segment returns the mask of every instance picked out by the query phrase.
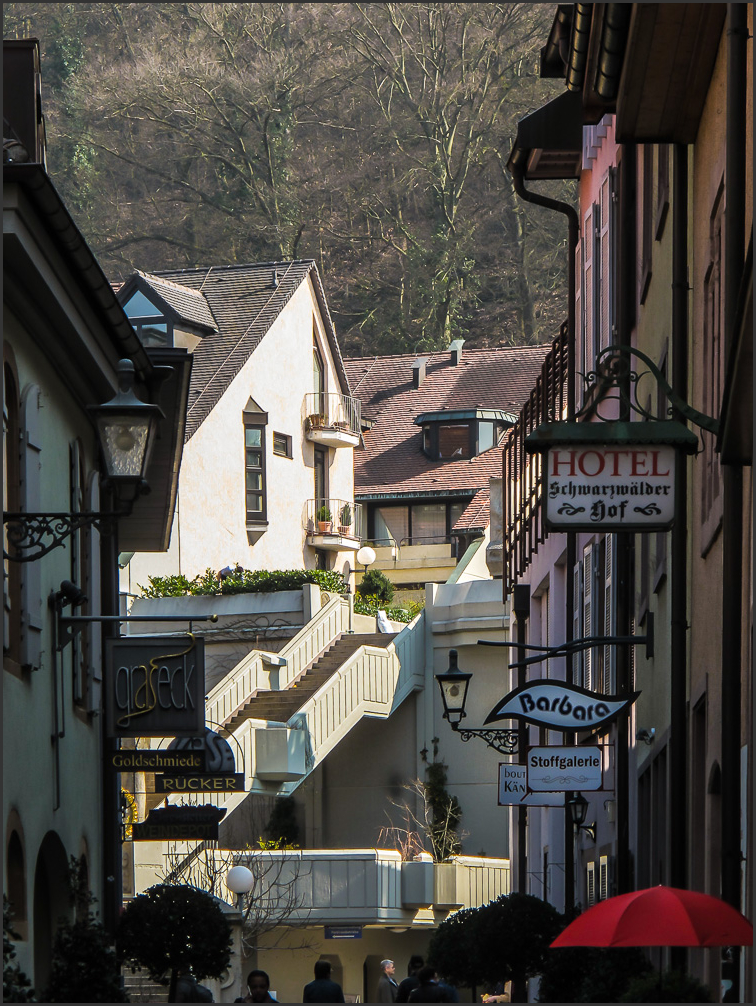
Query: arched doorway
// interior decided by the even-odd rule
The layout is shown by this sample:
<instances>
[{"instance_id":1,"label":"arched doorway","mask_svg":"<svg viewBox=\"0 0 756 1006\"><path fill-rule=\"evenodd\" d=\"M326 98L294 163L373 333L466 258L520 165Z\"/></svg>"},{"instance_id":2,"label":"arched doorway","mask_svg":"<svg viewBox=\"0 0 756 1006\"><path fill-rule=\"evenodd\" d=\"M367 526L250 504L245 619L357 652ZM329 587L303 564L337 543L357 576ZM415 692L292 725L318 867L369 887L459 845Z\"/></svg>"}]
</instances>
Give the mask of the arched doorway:
<instances>
[{"instance_id":1,"label":"arched doorway","mask_svg":"<svg viewBox=\"0 0 756 1006\"><path fill-rule=\"evenodd\" d=\"M56 833L48 832L40 846L35 870L33 912L34 956L34 970L33 983L38 992L44 990L49 982L52 953L54 938L61 921L70 920L72 916L72 901L69 883L69 864L64 846Z\"/></svg>"}]
</instances>

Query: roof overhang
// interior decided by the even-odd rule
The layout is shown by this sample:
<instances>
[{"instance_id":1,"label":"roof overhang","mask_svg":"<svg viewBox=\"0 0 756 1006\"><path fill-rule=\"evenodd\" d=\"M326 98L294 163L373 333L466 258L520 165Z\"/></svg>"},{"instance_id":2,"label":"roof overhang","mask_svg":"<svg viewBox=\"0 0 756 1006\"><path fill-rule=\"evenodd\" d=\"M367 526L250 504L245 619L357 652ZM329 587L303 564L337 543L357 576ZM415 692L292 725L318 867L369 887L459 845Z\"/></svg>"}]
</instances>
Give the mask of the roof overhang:
<instances>
[{"instance_id":1,"label":"roof overhang","mask_svg":"<svg viewBox=\"0 0 756 1006\"><path fill-rule=\"evenodd\" d=\"M143 552L165 551L169 548L173 516L176 504L180 467L184 443L192 357L186 350L174 348L147 349L157 379L162 378L162 383L154 393L154 400L160 405L165 417L160 423L157 440L152 451L147 477L150 490L149 494L138 497L129 516L119 520L119 547L121 551Z\"/></svg>"},{"instance_id":2,"label":"roof overhang","mask_svg":"<svg viewBox=\"0 0 756 1006\"><path fill-rule=\"evenodd\" d=\"M575 91L567 91L519 121L516 138L507 162L507 170L526 179L559 179L579 177L582 166L583 113L581 93Z\"/></svg>"},{"instance_id":3,"label":"roof overhang","mask_svg":"<svg viewBox=\"0 0 756 1006\"><path fill-rule=\"evenodd\" d=\"M501 410L491 409L468 409L466 410L439 410L420 414L412 421L418 425L431 422L444 422L475 419L480 420L494 420L514 425L517 419L515 415Z\"/></svg>"},{"instance_id":4,"label":"roof overhang","mask_svg":"<svg viewBox=\"0 0 756 1006\"><path fill-rule=\"evenodd\" d=\"M727 4L664 3L660 4L632 4L627 42L616 100L616 138L618 142L681 143L694 142L717 55L727 11Z\"/></svg>"}]
</instances>

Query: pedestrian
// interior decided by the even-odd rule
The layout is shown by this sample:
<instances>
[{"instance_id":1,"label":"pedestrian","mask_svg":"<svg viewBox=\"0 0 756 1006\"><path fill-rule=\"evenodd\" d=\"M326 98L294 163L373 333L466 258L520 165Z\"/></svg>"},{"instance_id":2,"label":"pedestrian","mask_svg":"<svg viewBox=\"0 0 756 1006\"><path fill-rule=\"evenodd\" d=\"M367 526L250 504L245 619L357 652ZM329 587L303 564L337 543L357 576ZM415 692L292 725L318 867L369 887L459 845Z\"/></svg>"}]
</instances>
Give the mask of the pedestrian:
<instances>
[{"instance_id":1,"label":"pedestrian","mask_svg":"<svg viewBox=\"0 0 756 1006\"><path fill-rule=\"evenodd\" d=\"M437 982L435 969L431 966L425 966L418 972L419 986L409 993L408 1003L421 1003L448 1002L450 1001L445 990Z\"/></svg>"},{"instance_id":2,"label":"pedestrian","mask_svg":"<svg viewBox=\"0 0 756 1006\"><path fill-rule=\"evenodd\" d=\"M185 1002L213 1002L214 1000L211 990L205 986L198 983L191 970L183 970L179 975L177 979L174 997L173 1001L178 1003Z\"/></svg>"},{"instance_id":3,"label":"pedestrian","mask_svg":"<svg viewBox=\"0 0 756 1006\"><path fill-rule=\"evenodd\" d=\"M248 995L234 1000L236 1002L278 1002L278 1000L271 996L269 991L270 983L269 976L265 971L259 970L251 970L247 978L247 983Z\"/></svg>"},{"instance_id":4,"label":"pedestrian","mask_svg":"<svg viewBox=\"0 0 756 1006\"><path fill-rule=\"evenodd\" d=\"M331 979L331 963L326 960L318 960L314 966L314 980L304 986L302 1003L345 1003L342 987Z\"/></svg>"},{"instance_id":5,"label":"pedestrian","mask_svg":"<svg viewBox=\"0 0 756 1006\"><path fill-rule=\"evenodd\" d=\"M420 982L417 976L419 971L424 965L424 961L422 956L416 954L411 956L408 967L408 977L404 979L399 983L395 1002L406 1003L410 992L419 986Z\"/></svg>"},{"instance_id":6,"label":"pedestrian","mask_svg":"<svg viewBox=\"0 0 756 1006\"><path fill-rule=\"evenodd\" d=\"M380 963L381 971L381 976L378 983L377 990L376 1002L381 1003L391 1003L395 1002L398 989L398 985L394 978L395 968L395 963L387 958Z\"/></svg>"},{"instance_id":7,"label":"pedestrian","mask_svg":"<svg viewBox=\"0 0 756 1006\"><path fill-rule=\"evenodd\" d=\"M438 980L439 987L443 990L447 997L447 1002L452 1003L459 1003L459 995L456 987L452 984L443 976L439 976L439 982Z\"/></svg>"}]
</instances>

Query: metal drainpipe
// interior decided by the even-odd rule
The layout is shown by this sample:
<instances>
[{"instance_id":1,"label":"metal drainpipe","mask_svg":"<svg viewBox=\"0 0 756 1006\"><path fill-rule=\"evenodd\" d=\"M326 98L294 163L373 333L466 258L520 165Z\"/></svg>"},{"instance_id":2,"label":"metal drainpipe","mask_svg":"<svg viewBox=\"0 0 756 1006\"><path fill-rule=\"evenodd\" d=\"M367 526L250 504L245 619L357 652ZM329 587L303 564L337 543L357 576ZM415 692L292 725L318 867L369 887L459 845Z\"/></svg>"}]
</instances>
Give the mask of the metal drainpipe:
<instances>
[{"instance_id":1,"label":"metal drainpipe","mask_svg":"<svg viewBox=\"0 0 756 1006\"><path fill-rule=\"evenodd\" d=\"M620 344L629 345L635 320L636 294L636 219L637 147L633 145L622 145L619 163L619 241L622 252L619 263L617 312L618 316L617 339ZM633 888L630 864L629 757L629 715L620 717L617 724L616 777L617 894L627 893ZM617 564L618 584L617 607L617 634L630 634L630 614L633 604L634 535L620 532L617 536ZM629 648L619 647L617 651L617 692L630 692Z\"/></svg>"},{"instance_id":2,"label":"metal drainpipe","mask_svg":"<svg viewBox=\"0 0 756 1006\"><path fill-rule=\"evenodd\" d=\"M517 195L525 201L565 214L568 224L568 419L573 419L576 410L575 367L575 293L576 289L575 256L579 235L579 220L576 210L568 204L528 190L524 186L524 178L521 171L512 171L513 183ZM565 794L564 829L565 913L571 913L575 906L574 871L574 831L567 805L570 792ZM574 600L574 584L572 572L575 566L577 551L577 538L575 532L566 532L565 641L571 641L572 635ZM566 657L566 677L568 682L572 682L572 653ZM567 735L564 744L574 743L574 736Z\"/></svg>"},{"instance_id":3,"label":"metal drainpipe","mask_svg":"<svg viewBox=\"0 0 756 1006\"><path fill-rule=\"evenodd\" d=\"M742 466L725 464L723 471L723 556L721 703L721 766L722 898L736 908L740 908L741 891L740 806L741 685L741 615L743 570L742 547L743 514L742 509ZM729 359L734 341L738 294L744 263L745 173L745 106L747 75L747 4L728 4L727 29L726 166L725 244L724 248L725 360ZM723 976L734 982L728 1000L739 1001L739 949L735 950L734 961L723 970Z\"/></svg>"},{"instance_id":4,"label":"metal drainpipe","mask_svg":"<svg viewBox=\"0 0 756 1006\"><path fill-rule=\"evenodd\" d=\"M687 512L687 455L680 453L676 467L676 518L671 533L671 571L670 596L671 619L670 656L670 716L669 783L670 885L679 888L687 888L687 827L688 797L687 773L688 723L687 700L687 547L688 543ZM672 221L673 225L672 303L672 387L682 399L687 401L688 383L688 299L689 293L687 264L688 242L688 150L684 144L674 144ZM670 961L675 970L685 970L686 948L672 948ZM672 418L685 422L684 417L675 412Z\"/></svg>"}]
</instances>

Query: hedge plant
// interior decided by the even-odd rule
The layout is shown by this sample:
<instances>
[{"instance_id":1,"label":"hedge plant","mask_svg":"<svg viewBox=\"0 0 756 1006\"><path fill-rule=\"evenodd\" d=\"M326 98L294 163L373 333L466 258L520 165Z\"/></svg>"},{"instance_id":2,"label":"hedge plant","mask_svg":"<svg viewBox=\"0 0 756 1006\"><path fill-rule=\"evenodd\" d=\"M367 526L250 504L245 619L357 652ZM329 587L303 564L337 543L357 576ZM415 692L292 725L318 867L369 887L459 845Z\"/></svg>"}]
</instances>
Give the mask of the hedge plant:
<instances>
[{"instance_id":1,"label":"hedge plant","mask_svg":"<svg viewBox=\"0 0 756 1006\"><path fill-rule=\"evenodd\" d=\"M300 589L304 583L315 583L323 590L342 595L346 595L346 584L342 574L335 570L246 570L238 568L223 578L210 568L190 581L184 574L148 577L149 586L138 585L143 597L152 598L191 596L215 596L245 593L272 592Z\"/></svg>"}]
</instances>

